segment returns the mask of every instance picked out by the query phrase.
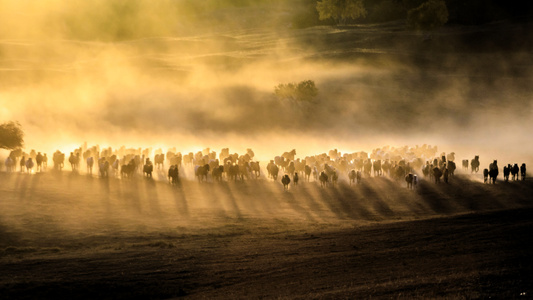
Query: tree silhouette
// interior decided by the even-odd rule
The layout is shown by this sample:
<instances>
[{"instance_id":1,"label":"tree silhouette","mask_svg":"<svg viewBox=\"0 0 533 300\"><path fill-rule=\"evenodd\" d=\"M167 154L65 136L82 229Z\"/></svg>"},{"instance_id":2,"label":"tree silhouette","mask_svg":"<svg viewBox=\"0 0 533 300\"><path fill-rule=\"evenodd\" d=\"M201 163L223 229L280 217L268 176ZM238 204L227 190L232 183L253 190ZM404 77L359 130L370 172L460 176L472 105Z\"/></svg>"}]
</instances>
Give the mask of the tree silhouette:
<instances>
[{"instance_id":1,"label":"tree silhouette","mask_svg":"<svg viewBox=\"0 0 533 300\"><path fill-rule=\"evenodd\" d=\"M445 1L441 0L429 0L418 7L410 10L408 13L407 22L410 27L415 29L424 30L430 30L441 26L445 24L448 20L449 13L446 5Z\"/></svg>"},{"instance_id":2,"label":"tree silhouette","mask_svg":"<svg viewBox=\"0 0 533 300\"><path fill-rule=\"evenodd\" d=\"M284 99L304 101L310 101L318 95L318 88L316 88L314 81L310 80L306 80L301 82L297 84L296 83L280 84L274 88L274 94L280 99Z\"/></svg>"},{"instance_id":3,"label":"tree silhouette","mask_svg":"<svg viewBox=\"0 0 533 300\"><path fill-rule=\"evenodd\" d=\"M0 125L0 149L14 150L15 149L22 148L24 141L23 142L24 133L19 123L10 121Z\"/></svg>"}]
</instances>

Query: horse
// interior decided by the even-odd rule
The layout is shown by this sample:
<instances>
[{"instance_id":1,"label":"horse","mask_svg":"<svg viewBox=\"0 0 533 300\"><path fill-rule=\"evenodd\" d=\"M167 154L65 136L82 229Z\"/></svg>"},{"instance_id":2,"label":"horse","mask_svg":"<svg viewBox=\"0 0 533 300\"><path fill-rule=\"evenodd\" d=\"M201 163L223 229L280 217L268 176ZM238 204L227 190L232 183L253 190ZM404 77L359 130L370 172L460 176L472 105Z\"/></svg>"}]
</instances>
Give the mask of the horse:
<instances>
[{"instance_id":1,"label":"horse","mask_svg":"<svg viewBox=\"0 0 533 300\"><path fill-rule=\"evenodd\" d=\"M31 173L34 166L34 163L31 157L29 158L28 159L25 164L26 168L26 171L29 173Z\"/></svg>"},{"instance_id":2,"label":"horse","mask_svg":"<svg viewBox=\"0 0 533 300\"><path fill-rule=\"evenodd\" d=\"M240 169L239 165L235 164L228 164L229 166L228 174L229 178L235 180L235 183L239 178L243 179L242 178L240 175Z\"/></svg>"},{"instance_id":3,"label":"horse","mask_svg":"<svg viewBox=\"0 0 533 300\"><path fill-rule=\"evenodd\" d=\"M509 181L509 176L512 168L510 164L507 164L509 165L503 167L504 181L507 182Z\"/></svg>"},{"instance_id":4,"label":"horse","mask_svg":"<svg viewBox=\"0 0 533 300\"><path fill-rule=\"evenodd\" d=\"M296 154L296 150L294 149L293 149L289 152L284 152L281 156L285 158L288 161L293 161Z\"/></svg>"},{"instance_id":5,"label":"horse","mask_svg":"<svg viewBox=\"0 0 533 300\"><path fill-rule=\"evenodd\" d=\"M373 162L369 159L365 161L363 165L364 173L364 174L366 177L370 177L371 175L372 163Z\"/></svg>"},{"instance_id":6,"label":"horse","mask_svg":"<svg viewBox=\"0 0 533 300\"><path fill-rule=\"evenodd\" d=\"M414 177L415 176L411 173L410 173L405 176L405 180L407 183L407 188L409 189L413 189Z\"/></svg>"},{"instance_id":7,"label":"horse","mask_svg":"<svg viewBox=\"0 0 533 300\"><path fill-rule=\"evenodd\" d=\"M15 164L13 159L9 156L8 156L5 161L6 171L8 172L12 172L13 170L13 168Z\"/></svg>"},{"instance_id":8,"label":"horse","mask_svg":"<svg viewBox=\"0 0 533 300\"><path fill-rule=\"evenodd\" d=\"M299 177L297 172L295 172L293 178L294 185L297 185L299 180Z\"/></svg>"},{"instance_id":9,"label":"horse","mask_svg":"<svg viewBox=\"0 0 533 300\"><path fill-rule=\"evenodd\" d=\"M291 161L287 167L286 169L289 174L293 174L296 170L294 162L295 161Z\"/></svg>"},{"instance_id":10,"label":"horse","mask_svg":"<svg viewBox=\"0 0 533 300\"><path fill-rule=\"evenodd\" d=\"M57 170L61 171L64 165L65 154L60 152L58 149L53 155L54 168Z\"/></svg>"},{"instance_id":11,"label":"horse","mask_svg":"<svg viewBox=\"0 0 533 300\"><path fill-rule=\"evenodd\" d=\"M523 181L525 180L526 176L526 165L527 164L523 163L520 168L521 177Z\"/></svg>"},{"instance_id":12,"label":"horse","mask_svg":"<svg viewBox=\"0 0 533 300\"><path fill-rule=\"evenodd\" d=\"M260 167L259 162L252 161L251 163L250 161L250 167L253 175L257 178L261 177L260 176Z\"/></svg>"},{"instance_id":13,"label":"horse","mask_svg":"<svg viewBox=\"0 0 533 300\"><path fill-rule=\"evenodd\" d=\"M104 158L100 158L99 162L99 166L100 176L103 177L108 177L109 161L108 161Z\"/></svg>"},{"instance_id":14,"label":"horse","mask_svg":"<svg viewBox=\"0 0 533 300\"><path fill-rule=\"evenodd\" d=\"M224 166L220 165L212 169L212 176L213 180L222 181L222 175L224 171Z\"/></svg>"},{"instance_id":15,"label":"horse","mask_svg":"<svg viewBox=\"0 0 533 300\"><path fill-rule=\"evenodd\" d=\"M115 159L113 163L112 164L112 168L115 175L119 172L118 171L120 163L119 159Z\"/></svg>"},{"instance_id":16,"label":"horse","mask_svg":"<svg viewBox=\"0 0 533 300\"><path fill-rule=\"evenodd\" d=\"M373 162L374 176L381 176L382 174L382 165L381 160L377 160Z\"/></svg>"},{"instance_id":17,"label":"horse","mask_svg":"<svg viewBox=\"0 0 533 300\"><path fill-rule=\"evenodd\" d=\"M446 157L448 161L449 162L453 162L455 159L455 152L450 152L452 153L449 153Z\"/></svg>"},{"instance_id":18,"label":"horse","mask_svg":"<svg viewBox=\"0 0 533 300\"><path fill-rule=\"evenodd\" d=\"M304 170L305 178L308 183L310 181L310 177L311 171L312 171L310 166L306 165L305 164Z\"/></svg>"},{"instance_id":19,"label":"horse","mask_svg":"<svg viewBox=\"0 0 533 300\"><path fill-rule=\"evenodd\" d=\"M323 187L327 185L328 181L328 176L323 170L320 174L319 179L321 183L322 188Z\"/></svg>"},{"instance_id":20,"label":"horse","mask_svg":"<svg viewBox=\"0 0 533 300\"><path fill-rule=\"evenodd\" d=\"M207 180L207 175L210 169L210 168L209 164L205 164L202 166L198 166L200 165L195 166L195 176L199 177L198 178L198 181L201 182L205 179L206 182Z\"/></svg>"},{"instance_id":21,"label":"horse","mask_svg":"<svg viewBox=\"0 0 533 300\"><path fill-rule=\"evenodd\" d=\"M42 156L41 152L38 152L35 159L37 167L38 172L39 171L42 171L43 155Z\"/></svg>"},{"instance_id":22,"label":"horse","mask_svg":"<svg viewBox=\"0 0 533 300\"><path fill-rule=\"evenodd\" d=\"M479 156L475 156L475 158L471 161L470 166L471 164L471 173L475 172L476 174L479 170L479 166L480 164L479 160Z\"/></svg>"},{"instance_id":23,"label":"horse","mask_svg":"<svg viewBox=\"0 0 533 300\"><path fill-rule=\"evenodd\" d=\"M512 175L513 181L517 180L519 179L518 175L519 177L519 172L520 172L518 164L514 164L511 169L511 171L510 169Z\"/></svg>"},{"instance_id":24,"label":"horse","mask_svg":"<svg viewBox=\"0 0 533 300\"><path fill-rule=\"evenodd\" d=\"M449 170L449 174L450 176L454 176L454 173L456 169L456 165L454 161L448 160L448 164L447 169Z\"/></svg>"},{"instance_id":25,"label":"horse","mask_svg":"<svg viewBox=\"0 0 533 300\"><path fill-rule=\"evenodd\" d=\"M338 178L338 174L336 170L332 170L334 171L331 174L331 179L332 179L331 181L333 186L335 186L337 184Z\"/></svg>"},{"instance_id":26,"label":"horse","mask_svg":"<svg viewBox=\"0 0 533 300\"><path fill-rule=\"evenodd\" d=\"M271 168L268 170L270 174L274 180L278 180L277 179L279 172L279 167L277 165L273 164L269 167Z\"/></svg>"},{"instance_id":27,"label":"horse","mask_svg":"<svg viewBox=\"0 0 533 300\"><path fill-rule=\"evenodd\" d=\"M154 157L154 162L158 170L164 167L164 165L165 155L161 153L162 154L156 154Z\"/></svg>"},{"instance_id":28,"label":"horse","mask_svg":"<svg viewBox=\"0 0 533 300\"><path fill-rule=\"evenodd\" d=\"M78 168L77 167L79 163L79 157L72 152L70 152L70 155L68 160L71 165L72 172L77 171Z\"/></svg>"},{"instance_id":29,"label":"horse","mask_svg":"<svg viewBox=\"0 0 533 300\"><path fill-rule=\"evenodd\" d=\"M19 163L20 167L20 172L23 172L25 167L25 165L26 159L25 161L25 156L22 156L22 157Z\"/></svg>"},{"instance_id":30,"label":"horse","mask_svg":"<svg viewBox=\"0 0 533 300\"><path fill-rule=\"evenodd\" d=\"M153 166L152 162L147 157L146 162L143 167L143 174L146 174L147 177L152 178ZM162 164L161 165L162 167Z\"/></svg>"},{"instance_id":31,"label":"horse","mask_svg":"<svg viewBox=\"0 0 533 300\"><path fill-rule=\"evenodd\" d=\"M468 170L469 162L469 160L467 159L463 159L462 162L462 166L463 170Z\"/></svg>"},{"instance_id":32,"label":"horse","mask_svg":"<svg viewBox=\"0 0 533 300\"><path fill-rule=\"evenodd\" d=\"M434 167L432 171L433 171L432 173L434 177L435 181L435 183L440 183L440 179L443 174L443 173L438 167Z\"/></svg>"},{"instance_id":33,"label":"horse","mask_svg":"<svg viewBox=\"0 0 533 300\"><path fill-rule=\"evenodd\" d=\"M250 166L248 162L242 162L238 164L239 169L239 173L241 181L243 181L245 176L248 179L250 176L251 170Z\"/></svg>"},{"instance_id":34,"label":"horse","mask_svg":"<svg viewBox=\"0 0 533 300\"><path fill-rule=\"evenodd\" d=\"M495 159L489 166L489 172L490 182L493 184L495 184L497 177L499 173L498 166L497 167L497 162Z\"/></svg>"},{"instance_id":35,"label":"horse","mask_svg":"<svg viewBox=\"0 0 533 300\"><path fill-rule=\"evenodd\" d=\"M136 168L135 163L135 162L132 158L129 163L121 166L121 171L120 169L121 177L124 178L131 178L134 173Z\"/></svg>"},{"instance_id":36,"label":"horse","mask_svg":"<svg viewBox=\"0 0 533 300\"><path fill-rule=\"evenodd\" d=\"M484 184L485 183L489 182L488 181L489 173L489 171L486 167L483 171Z\"/></svg>"},{"instance_id":37,"label":"horse","mask_svg":"<svg viewBox=\"0 0 533 300\"><path fill-rule=\"evenodd\" d=\"M179 173L178 165L176 164L177 165L172 165L169 167L168 174L169 183L173 185L177 184Z\"/></svg>"},{"instance_id":38,"label":"horse","mask_svg":"<svg viewBox=\"0 0 533 300\"><path fill-rule=\"evenodd\" d=\"M291 181L289 177L289 175L285 174L282 178L281 180L283 184L285 190L288 190L288 185L289 185Z\"/></svg>"},{"instance_id":39,"label":"horse","mask_svg":"<svg viewBox=\"0 0 533 300\"><path fill-rule=\"evenodd\" d=\"M92 174L92 171L94 163L94 157L91 156L86 159L87 170L89 174Z\"/></svg>"},{"instance_id":40,"label":"horse","mask_svg":"<svg viewBox=\"0 0 533 300\"><path fill-rule=\"evenodd\" d=\"M349 179L349 181L350 185L355 182L357 175L356 171L353 168L349 173L348 175Z\"/></svg>"}]
</instances>

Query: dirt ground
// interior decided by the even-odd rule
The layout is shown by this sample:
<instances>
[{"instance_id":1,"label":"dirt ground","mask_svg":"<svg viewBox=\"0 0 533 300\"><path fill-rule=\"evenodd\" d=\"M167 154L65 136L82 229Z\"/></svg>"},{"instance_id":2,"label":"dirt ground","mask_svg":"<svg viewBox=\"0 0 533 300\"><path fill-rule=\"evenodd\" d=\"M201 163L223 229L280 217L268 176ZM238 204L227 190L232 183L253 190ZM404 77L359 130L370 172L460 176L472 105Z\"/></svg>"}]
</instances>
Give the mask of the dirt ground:
<instances>
[{"instance_id":1,"label":"dirt ground","mask_svg":"<svg viewBox=\"0 0 533 300\"><path fill-rule=\"evenodd\" d=\"M435 184L422 179L415 190L408 190L403 182L396 182L384 177L366 179L359 185L350 185L343 178L337 186L323 188L316 182L303 182L284 191L281 183L264 178L242 182L200 183L186 178L174 187L166 182L163 171L156 173L154 179L136 178L127 180L111 177L106 179L65 171L34 174L0 173L0 294L2 299L44 299L48 298L105 299L217 298L334 299L388 298L531 298L533 294L533 245L530 241L533 228L533 181L499 182L495 185L482 184L478 175L459 174L448 184Z\"/></svg>"}]
</instances>

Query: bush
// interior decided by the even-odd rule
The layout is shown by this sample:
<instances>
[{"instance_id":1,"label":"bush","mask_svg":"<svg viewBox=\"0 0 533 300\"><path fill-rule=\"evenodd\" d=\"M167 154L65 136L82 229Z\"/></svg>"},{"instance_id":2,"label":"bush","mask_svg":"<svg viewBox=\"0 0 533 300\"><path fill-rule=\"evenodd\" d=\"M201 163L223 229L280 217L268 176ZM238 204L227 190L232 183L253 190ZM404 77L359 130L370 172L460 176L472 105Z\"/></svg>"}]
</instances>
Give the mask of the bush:
<instances>
[{"instance_id":1,"label":"bush","mask_svg":"<svg viewBox=\"0 0 533 300\"><path fill-rule=\"evenodd\" d=\"M314 81L310 80L306 80L301 82L297 84L296 83L280 84L275 87L274 94L280 99L285 99L301 101L310 101L318 95L318 90L315 85Z\"/></svg>"},{"instance_id":2,"label":"bush","mask_svg":"<svg viewBox=\"0 0 533 300\"><path fill-rule=\"evenodd\" d=\"M366 17L368 11L364 8L363 0L322 0L317 2L316 8L319 14L319 20L334 19L338 23L344 24L349 18L353 20Z\"/></svg>"}]
</instances>

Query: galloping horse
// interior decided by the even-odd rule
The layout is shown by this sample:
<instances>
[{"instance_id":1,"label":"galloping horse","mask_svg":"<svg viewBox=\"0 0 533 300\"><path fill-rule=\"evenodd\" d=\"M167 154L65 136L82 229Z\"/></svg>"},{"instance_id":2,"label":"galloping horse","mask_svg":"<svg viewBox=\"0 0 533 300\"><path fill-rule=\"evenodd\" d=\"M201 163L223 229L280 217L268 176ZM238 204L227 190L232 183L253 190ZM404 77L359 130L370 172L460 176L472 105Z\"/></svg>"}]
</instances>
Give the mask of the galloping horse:
<instances>
[{"instance_id":1,"label":"galloping horse","mask_svg":"<svg viewBox=\"0 0 533 300\"><path fill-rule=\"evenodd\" d=\"M86 159L87 171L90 174L92 174L92 171L94 163L94 158L95 157L91 156Z\"/></svg>"},{"instance_id":2,"label":"galloping horse","mask_svg":"<svg viewBox=\"0 0 533 300\"><path fill-rule=\"evenodd\" d=\"M195 166L195 174L198 178L198 181L201 182L205 179L206 182L207 180L207 176L210 169L210 168L209 164L206 164L202 166Z\"/></svg>"},{"instance_id":3,"label":"galloping horse","mask_svg":"<svg viewBox=\"0 0 533 300\"><path fill-rule=\"evenodd\" d=\"M356 171L353 168L349 173L348 175L349 179L349 181L350 185L355 182L357 175Z\"/></svg>"},{"instance_id":4,"label":"galloping horse","mask_svg":"<svg viewBox=\"0 0 533 300\"><path fill-rule=\"evenodd\" d=\"M307 165L305 165L304 170L305 178L308 183L310 181L311 167Z\"/></svg>"},{"instance_id":5,"label":"galloping horse","mask_svg":"<svg viewBox=\"0 0 533 300\"><path fill-rule=\"evenodd\" d=\"M121 177L125 178L126 177L131 178L134 173L136 168L135 161L134 159L131 159L129 163L121 166L121 171L120 169Z\"/></svg>"},{"instance_id":6,"label":"galloping horse","mask_svg":"<svg viewBox=\"0 0 533 300\"><path fill-rule=\"evenodd\" d=\"M475 156L475 158L471 161L470 166L471 164L471 172L473 172L477 173L479 171L479 167L480 163L479 160L479 156Z\"/></svg>"},{"instance_id":7,"label":"galloping horse","mask_svg":"<svg viewBox=\"0 0 533 300\"><path fill-rule=\"evenodd\" d=\"M178 165L171 165L168 171L168 174L169 182L174 185L177 184L179 173Z\"/></svg>"},{"instance_id":8,"label":"galloping horse","mask_svg":"<svg viewBox=\"0 0 533 300\"><path fill-rule=\"evenodd\" d=\"M288 188L289 183L290 185L291 179L290 181L289 174L288 176L287 174L283 176L281 180L283 184L285 190L289 189Z\"/></svg>"},{"instance_id":9,"label":"galloping horse","mask_svg":"<svg viewBox=\"0 0 533 300\"><path fill-rule=\"evenodd\" d=\"M143 167L143 174L146 174L147 177L152 178L153 166L153 165L149 158L148 159L147 157L146 162ZM162 163L161 164L162 166Z\"/></svg>"},{"instance_id":10,"label":"galloping horse","mask_svg":"<svg viewBox=\"0 0 533 300\"><path fill-rule=\"evenodd\" d=\"M510 173L511 171L513 181L517 180L519 179L518 175L519 177L519 172L520 172L518 164L514 164L510 170Z\"/></svg>"},{"instance_id":11,"label":"galloping horse","mask_svg":"<svg viewBox=\"0 0 533 300\"><path fill-rule=\"evenodd\" d=\"M253 161L251 162L250 163L250 168L252 172L252 174L256 177L254 178L259 178L260 176L260 167L259 162Z\"/></svg>"},{"instance_id":12,"label":"galloping horse","mask_svg":"<svg viewBox=\"0 0 533 300\"><path fill-rule=\"evenodd\" d=\"M409 189L413 189L414 177L415 176L411 173L410 173L405 176L405 180L407 183L407 188Z\"/></svg>"},{"instance_id":13,"label":"galloping horse","mask_svg":"<svg viewBox=\"0 0 533 300\"><path fill-rule=\"evenodd\" d=\"M490 182L493 184L495 184L497 177L499 173L498 166L497 167L497 162L495 159L489 166L489 172Z\"/></svg>"},{"instance_id":14,"label":"galloping horse","mask_svg":"<svg viewBox=\"0 0 533 300\"><path fill-rule=\"evenodd\" d=\"M319 179L321 183L322 188L323 187L327 185L328 181L328 176L323 170L320 174Z\"/></svg>"}]
</instances>

